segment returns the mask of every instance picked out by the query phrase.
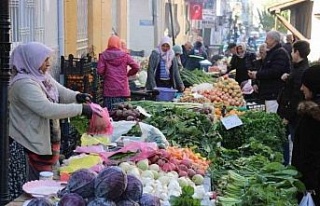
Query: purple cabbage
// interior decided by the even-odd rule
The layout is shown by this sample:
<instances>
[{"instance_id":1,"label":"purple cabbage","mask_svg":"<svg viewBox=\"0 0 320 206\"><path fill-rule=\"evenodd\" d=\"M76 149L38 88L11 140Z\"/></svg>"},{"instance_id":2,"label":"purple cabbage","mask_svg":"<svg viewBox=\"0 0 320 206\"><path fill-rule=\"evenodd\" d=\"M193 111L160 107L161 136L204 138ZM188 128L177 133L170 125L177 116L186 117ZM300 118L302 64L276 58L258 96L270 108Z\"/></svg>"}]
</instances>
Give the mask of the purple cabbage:
<instances>
[{"instance_id":1,"label":"purple cabbage","mask_svg":"<svg viewBox=\"0 0 320 206\"><path fill-rule=\"evenodd\" d=\"M104 198L95 198L95 199L89 202L87 206L116 206L116 203L112 201L107 200Z\"/></svg>"},{"instance_id":2,"label":"purple cabbage","mask_svg":"<svg viewBox=\"0 0 320 206\"><path fill-rule=\"evenodd\" d=\"M83 197L84 198L89 198L94 196L94 182L97 175L95 173L88 169L80 169L71 174L68 184L64 189L58 192L58 197L62 197L66 194L72 193L76 193Z\"/></svg>"},{"instance_id":3,"label":"purple cabbage","mask_svg":"<svg viewBox=\"0 0 320 206\"><path fill-rule=\"evenodd\" d=\"M142 194L142 196L139 202L140 204L140 206L161 206L160 200L161 199L153 195L147 193L143 193L145 194Z\"/></svg>"},{"instance_id":4,"label":"purple cabbage","mask_svg":"<svg viewBox=\"0 0 320 206\"><path fill-rule=\"evenodd\" d=\"M28 206L54 206L54 203L49 200L49 199L42 197L38 198L35 198L30 201L27 205Z\"/></svg>"},{"instance_id":5,"label":"purple cabbage","mask_svg":"<svg viewBox=\"0 0 320 206\"><path fill-rule=\"evenodd\" d=\"M122 170L120 167L114 167L108 167L104 169L100 172L95 180L95 196L105 198L109 200L116 200L122 195L125 190L127 186L127 176Z\"/></svg>"},{"instance_id":6,"label":"purple cabbage","mask_svg":"<svg viewBox=\"0 0 320 206\"><path fill-rule=\"evenodd\" d=\"M139 203L129 200L122 200L117 202L117 206L139 206Z\"/></svg>"},{"instance_id":7,"label":"purple cabbage","mask_svg":"<svg viewBox=\"0 0 320 206\"><path fill-rule=\"evenodd\" d=\"M126 199L131 200L137 202L139 201L142 195L143 191L143 185L140 180L136 177L132 175L127 175L127 181L128 179L127 186L127 187L123 194L122 193L121 199Z\"/></svg>"},{"instance_id":8,"label":"purple cabbage","mask_svg":"<svg viewBox=\"0 0 320 206\"><path fill-rule=\"evenodd\" d=\"M85 200L80 195L76 193L68 193L70 194L65 194L60 200L58 204L58 206L85 206L86 204Z\"/></svg>"}]
</instances>

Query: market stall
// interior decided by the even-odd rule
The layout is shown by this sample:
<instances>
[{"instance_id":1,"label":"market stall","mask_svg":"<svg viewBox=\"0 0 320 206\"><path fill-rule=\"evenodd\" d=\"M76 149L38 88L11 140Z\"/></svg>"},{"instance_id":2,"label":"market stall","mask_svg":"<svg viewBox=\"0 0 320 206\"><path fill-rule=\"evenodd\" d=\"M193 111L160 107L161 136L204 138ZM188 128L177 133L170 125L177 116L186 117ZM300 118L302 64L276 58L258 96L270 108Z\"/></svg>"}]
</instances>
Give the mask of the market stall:
<instances>
[{"instance_id":1,"label":"market stall","mask_svg":"<svg viewBox=\"0 0 320 206\"><path fill-rule=\"evenodd\" d=\"M109 114L112 119L112 132L105 134L97 134L90 132L89 120L84 117L71 118L71 123L81 135L81 142L73 152L71 156L63 161L58 171L57 179L49 184L48 181L26 183L24 190L27 193L8 205L27 205L26 201L31 201L40 196L55 202L63 202L75 198L86 205L141 205L167 205L176 206L195 205L297 205L295 194L305 189L303 184L297 178L299 174L293 167L282 165L282 146L286 140L284 128L279 117L275 114L265 113L263 107L256 103L248 103L243 96L244 93L232 77L208 74L201 71L190 71L182 70L182 77L190 86L181 94L175 95L171 101L148 101L142 100L132 101L117 105ZM47 188L41 188L44 184L50 188L53 184L56 190L52 191ZM37 187L36 192L32 191L32 187ZM77 197L68 197L73 195Z\"/></svg>"}]
</instances>

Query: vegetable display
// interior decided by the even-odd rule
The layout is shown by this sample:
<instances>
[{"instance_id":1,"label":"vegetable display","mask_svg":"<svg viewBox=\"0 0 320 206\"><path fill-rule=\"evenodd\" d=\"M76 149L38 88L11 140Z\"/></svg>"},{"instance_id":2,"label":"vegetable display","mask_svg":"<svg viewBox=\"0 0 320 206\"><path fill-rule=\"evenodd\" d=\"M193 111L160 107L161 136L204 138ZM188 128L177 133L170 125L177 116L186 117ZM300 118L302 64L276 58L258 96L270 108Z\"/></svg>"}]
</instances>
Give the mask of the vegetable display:
<instances>
[{"instance_id":1,"label":"vegetable display","mask_svg":"<svg viewBox=\"0 0 320 206\"><path fill-rule=\"evenodd\" d=\"M285 129L279 116L276 114L261 112L255 112L247 111L242 115L238 117L243 121L243 125L239 127L233 128L227 131L222 124L223 123L218 123L217 128L219 134L223 137L221 142L224 147L228 149L235 149L245 144L250 142L249 140L252 136L256 139L260 140L260 142L267 146L270 146L272 150L277 151L282 151L283 144L286 140Z\"/></svg>"},{"instance_id":2,"label":"vegetable display","mask_svg":"<svg viewBox=\"0 0 320 206\"><path fill-rule=\"evenodd\" d=\"M221 139L221 137L215 129L215 126L207 115L199 112L194 112L193 109L195 105L199 107L199 104L166 104L169 106L164 106L163 104L159 103L152 104L152 103L146 101L138 103L145 109L153 116L144 120L148 124L152 125L159 129L165 136L171 145L181 147L194 148L194 150L204 156L208 156L208 154L213 152L216 145ZM136 137L138 135L133 133Z\"/></svg>"},{"instance_id":3,"label":"vegetable display","mask_svg":"<svg viewBox=\"0 0 320 206\"><path fill-rule=\"evenodd\" d=\"M273 205L286 206L297 205L296 193L305 189L303 184L298 179L299 175L295 168L282 166L283 157L282 152L283 144L286 140L285 130L280 118L275 114L253 111L244 111L240 106L243 102L243 97L234 81L226 77L222 77L215 83L215 89L211 91L203 91L202 95L211 102L203 104L194 103L138 101L122 105L116 109L121 111L121 118L126 119L123 115L125 111L133 109L137 106L144 108L152 117L135 119L159 129L171 145L163 149L155 148L147 153L141 158L134 158L142 153L143 149L117 152L109 157L117 166L104 168L94 179L94 190L95 197L91 197L89 206L102 205L169 205L173 206L192 205L211 205L209 198L214 199L216 206L239 205L243 206L260 205ZM238 115L244 125L227 130L219 120L222 116ZM215 191L209 194L205 189L208 174ZM136 125L127 135L132 136L142 136L141 131ZM213 122L211 116L215 117ZM217 107L212 107L213 103Z\"/></svg>"}]
</instances>

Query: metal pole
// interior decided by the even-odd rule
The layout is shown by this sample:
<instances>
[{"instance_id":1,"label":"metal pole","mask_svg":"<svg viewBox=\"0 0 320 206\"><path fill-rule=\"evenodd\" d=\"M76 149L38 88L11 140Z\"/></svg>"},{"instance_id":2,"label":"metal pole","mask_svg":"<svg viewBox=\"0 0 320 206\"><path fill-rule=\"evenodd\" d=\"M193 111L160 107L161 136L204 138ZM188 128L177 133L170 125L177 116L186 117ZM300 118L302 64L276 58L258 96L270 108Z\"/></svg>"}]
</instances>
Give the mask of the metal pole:
<instances>
[{"instance_id":1,"label":"metal pole","mask_svg":"<svg viewBox=\"0 0 320 206\"><path fill-rule=\"evenodd\" d=\"M158 26L159 12L158 2L157 0L153 0L152 3L153 18L154 34L154 47L158 47L157 46L159 42L159 30Z\"/></svg>"},{"instance_id":2,"label":"metal pole","mask_svg":"<svg viewBox=\"0 0 320 206\"><path fill-rule=\"evenodd\" d=\"M167 1L169 2L169 13L170 17L171 29L172 40L172 44L175 45L175 38L174 25L173 21L174 21L173 19L172 6L171 0Z\"/></svg>"},{"instance_id":3,"label":"metal pole","mask_svg":"<svg viewBox=\"0 0 320 206\"><path fill-rule=\"evenodd\" d=\"M9 12L9 0L2 0L0 4L0 91L1 95L0 102L0 205L4 205L9 202L8 177L8 163L9 157L8 134L8 105L8 88L10 76L9 61L10 46L9 33L10 29Z\"/></svg>"}]
</instances>

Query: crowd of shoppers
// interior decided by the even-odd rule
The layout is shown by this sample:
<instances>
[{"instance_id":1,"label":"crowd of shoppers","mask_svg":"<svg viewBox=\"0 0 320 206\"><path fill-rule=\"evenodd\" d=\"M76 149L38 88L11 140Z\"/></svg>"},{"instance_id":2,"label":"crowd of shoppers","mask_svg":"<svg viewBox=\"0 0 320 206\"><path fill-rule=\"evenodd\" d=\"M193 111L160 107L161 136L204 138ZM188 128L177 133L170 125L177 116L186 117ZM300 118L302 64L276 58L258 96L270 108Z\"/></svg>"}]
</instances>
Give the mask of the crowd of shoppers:
<instances>
[{"instance_id":1,"label":"crowd of shoppers","mask_svg":"<svg viewBox=\"0 0 320 206\"><path fill-rule=\"evenodd\" d=\"M320 140L319 136L320 120L320 65L309 66L308 56L310 52L310 44L305 40L301 40L293 41L292 33L286 36L287 44L280 44L281 37L279 32L275 31L269 31L266 36L265 46L262 44L258 54L262 53L259 60L260 65L258 71L249 71L248 74L251 79L255 80L256 85L255 91L259 94L259 98L265 101L266 112L276 112L282 119L287 129L287 134L293 143L292 159L291 163L301 174L300 180L306 185L306 192L310 192L316 205L320 205ZM284 149L284 165L290 164L290 155L287 143ZM298 199L300 202L304 194L299 192Z\"/></svg>"}]
</instances>

